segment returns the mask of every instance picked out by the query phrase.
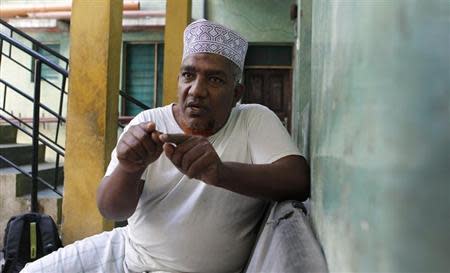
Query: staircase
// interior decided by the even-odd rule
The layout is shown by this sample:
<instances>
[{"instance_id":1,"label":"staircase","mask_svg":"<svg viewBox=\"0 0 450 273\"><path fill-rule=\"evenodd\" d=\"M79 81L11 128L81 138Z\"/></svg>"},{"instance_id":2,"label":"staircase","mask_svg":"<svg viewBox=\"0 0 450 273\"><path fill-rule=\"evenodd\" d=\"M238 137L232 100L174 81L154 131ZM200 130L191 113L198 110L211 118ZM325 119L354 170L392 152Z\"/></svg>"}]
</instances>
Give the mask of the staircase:
<instances>
[{"instance_id":1,"label":"staircase","mask_svg":"<svg viewBox=\"0 0 450 273\"><path fill-rule=\"evenodd\" d=\"M37 41L27 34L0 19L0 249L2 248L4 231L7 222L11 216L32 211L49 214L59 225L62 220L61 211L63 187L63 169L62 164L65 154L64 139L66 116L68 93L67 84L68 80L69 60L57 52ZM131 103L143 109L148 109L149 107L130 95L126 91L119 91L123 102ZM119 126L123 128L125 124L129 122L129 117L123 117L119 121ZM48 94L52 94L53 101L44 103L41 99L41 94L48 99ZM43 70L47 71L52 70L57 76L48 79ZM14 74L9 73L11 69L14 65ZM50 124L51 129L46 128L46 124Z\"/></svg>"},{"instance_id":2,"label":"staircase","mask_svg":"<svg viewBox=\"0 0 450 273\"><path fill-rule=\"evenodd\" d=\"M66 119L63 109L67 101L68 59L37 41L30 36L0 19L0 171L0 250L3 245L3 236L7 221L11 216L28 212L39 212L48 214L60 225L61 215L63 184L63 165L65 150L63 142L59 137L65 125ZM55 101L60 103L42 103L40 94L47 95L51 93L54 97ZM42 69L55 71L57 78L46 78ZM52 122L52 130L46 129L46 122ZM19 85L26 82L28 85ZM15 71L13 74L7 71ZM46 113L46 117L40 115Z\"/></svg>"},{"instance_id":3,"label":"staircase","mask_svg":"<svg viewBox=\"0 0 450 273\"><path fill-rule=\"evenodd\" d=\"M0 245L0 250L3 246L3 241L4 229L8 221L11 216L31 211L31 179L21 172L14 168L9 166L3 162L0 162L0 236L1 240ZM0 155L7 158L26 172L31 172L32 167L31 164L33 152L33 148L31 144L16 143L17 135L17 128L9 125L0 125ZM38 185L38 211L50 215L59 225L61 222L62 200L62 196L42 185ZM56 169L55 162L45 162L45 145L39 145L38 176L46 181L50 181L55 182L56 188L60 194L63 190L63 167L61 163Z\"/></svg>"}]
</instances>

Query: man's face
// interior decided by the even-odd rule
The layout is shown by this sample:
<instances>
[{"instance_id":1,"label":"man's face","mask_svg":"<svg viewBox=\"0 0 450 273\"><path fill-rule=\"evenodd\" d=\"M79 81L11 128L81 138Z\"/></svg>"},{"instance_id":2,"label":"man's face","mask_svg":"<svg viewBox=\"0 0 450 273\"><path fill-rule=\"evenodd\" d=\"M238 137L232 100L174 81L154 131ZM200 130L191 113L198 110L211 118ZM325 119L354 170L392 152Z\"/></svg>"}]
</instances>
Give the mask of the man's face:
<instances>
[{"instance_id":1,"label":"man's face","mask_svg":"<svg viewBox=\"0 0 450 273\"><path fill-rule=\"evenodd\" d=\"M232 108L240 98L243 87L235 81L234 66L230 61L220 55L204 53L190 55L183 60L178 78L178 103L174 108L175 118L186 134L191 134L208 136L215 133L224 126L228 118Z\"/></svg>"}]
</instances>

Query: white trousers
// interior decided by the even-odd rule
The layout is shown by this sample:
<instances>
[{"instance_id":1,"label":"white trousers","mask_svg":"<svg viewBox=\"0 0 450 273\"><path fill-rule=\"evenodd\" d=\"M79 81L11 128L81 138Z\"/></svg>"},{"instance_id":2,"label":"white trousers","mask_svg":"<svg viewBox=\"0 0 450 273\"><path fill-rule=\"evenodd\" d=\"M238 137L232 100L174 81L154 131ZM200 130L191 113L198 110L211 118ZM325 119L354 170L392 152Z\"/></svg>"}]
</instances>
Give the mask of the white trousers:
<instances>
[{"instance_id":1,"label":"white trousers","mask_svg":"<svg viewBox=\"0 0 450 273\"><path fill-rule=\"evenodd\" d=\"M77 241L72 244L58 250L31 263L27 264L21 273L136 273L129 270L125 262L125 246L128 239L126 227L124 228L117 228L109 232L105 232Z\"/></svg>"}]
</instances>

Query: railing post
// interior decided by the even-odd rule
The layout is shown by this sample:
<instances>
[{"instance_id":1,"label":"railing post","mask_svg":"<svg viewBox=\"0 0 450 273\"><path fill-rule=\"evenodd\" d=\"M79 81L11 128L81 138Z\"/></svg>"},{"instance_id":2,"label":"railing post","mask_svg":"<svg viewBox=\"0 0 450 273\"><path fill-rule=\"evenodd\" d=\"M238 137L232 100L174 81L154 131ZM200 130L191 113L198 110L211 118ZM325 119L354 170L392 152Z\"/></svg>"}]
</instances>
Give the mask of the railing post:
<instances>
[{"instance_id":1,"label":"railing post","mask_svg":"<svg viewBox=\"0 0 450 273\"><path fill-rule=\"evenodd\" d=\"M2 58L3 46L3 39L0 38L0 69L1 67Z\"/></svg>"},{"instance_id":2,"label":"railing post","mask_svg":"<svg viewBox=\"0 0 450 273\"><path fill-rule=\"evenodd\" d=\"M32 170L32 180L31 203L31 212L38 212L38 203L37 199L38 185L38 177L39 143L39 115L40 109L41 75L41 69L42 63L38 58L35 63L35 67L34 84L35 82L34 90L33 113L33 134L32 143L33 147Z\"/></svg>"}]
</instances>

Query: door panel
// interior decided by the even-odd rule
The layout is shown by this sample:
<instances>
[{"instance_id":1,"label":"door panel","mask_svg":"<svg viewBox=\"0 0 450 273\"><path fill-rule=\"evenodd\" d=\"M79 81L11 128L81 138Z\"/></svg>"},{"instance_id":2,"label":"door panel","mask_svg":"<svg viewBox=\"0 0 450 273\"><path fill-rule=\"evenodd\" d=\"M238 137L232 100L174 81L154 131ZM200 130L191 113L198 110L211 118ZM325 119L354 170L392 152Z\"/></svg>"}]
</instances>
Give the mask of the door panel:
<instances>
[{"instance_id":1,"label":"door panel","mask_svg":"<svg viewBox=\"0 0 450 273\"><path fill-rule=\"evenodd\" d=\"M280 119L288 130L290 132L291 106L291 95L292 91L291 84L291 69L246 69L245 71L244 84L246 87L242 102L245 103L256 103L264 105L271 109Z\"/></svg>"},{"instance_id":2,"label":"door panel","mask_svg":"<svg viewBox=\"0 0 450 273\"><path fill-rule=\"evenodd\" d=\"M282 112L284 111L284 107L283 98L284 97L283 90L283 80L282 75L270 75L269 77L268 86L267 90L268 94L266 102L266 105L269 105L272 110L277 113L278 112Z\"/></svg>"}]
</instances>

